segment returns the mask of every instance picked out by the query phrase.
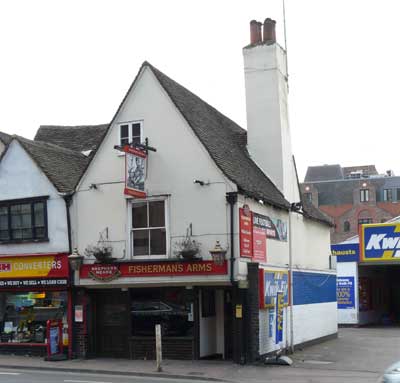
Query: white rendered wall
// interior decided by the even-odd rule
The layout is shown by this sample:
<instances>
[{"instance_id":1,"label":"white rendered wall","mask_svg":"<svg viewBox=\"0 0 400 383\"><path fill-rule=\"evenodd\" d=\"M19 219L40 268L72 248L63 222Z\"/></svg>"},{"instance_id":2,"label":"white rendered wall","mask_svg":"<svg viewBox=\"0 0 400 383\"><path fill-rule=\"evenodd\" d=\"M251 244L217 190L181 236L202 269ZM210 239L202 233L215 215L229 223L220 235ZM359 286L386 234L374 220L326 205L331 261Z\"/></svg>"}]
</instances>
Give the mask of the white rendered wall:
<instances>
[{"instance_id":1,"label":"white rendered wall","mask_svg":"<svg viewBox=\"0 0 400 383\"><path fill-rule=\"evenodd\" d=\"M158 152L150 152L148 159L148 174L145 185L149 196L163 195L167 197L168 209L169 240L168 257L174 257L175 242L183 238L191 222L193 226L193 237L201 243L201 256L205 259L211 259L208 250L213 248L217 239L224 248L229 245L229 208L225 199L226 192L237 190L235 185L228 181L212 160L205 149L157 81L149 68L145 68L126 100L115 121L95 156L74 197L74 242L82 254L87 245L95 244L99 238L99 233L108 227L109 238L115 245L115 257L119 258L130 259L128 235L128 200L123 196L125 159L113 147L119 143L119 122L142 120L144 137L149 137L149 145L156 148ZM192 182L196 179L211 183L207 186L201 186ZM92 184L97 184L97 190L88 188ZM225 280L229 282L229 277L224 275Z\"/></svg>"},{"instance_id":2,"label":"white rendered wall","mask_svg":"<svg viewBox=\"0 0 400 383\"><path fill-rule=\"evenodd\" d=\"M243 49L245 76L248 148L251 156L283 193L290 202L299 202L299 197L292 156L290 132L288 114L288 96L286 66L286 52L277 44L268 45L262 44Z\"/></svg>"},{"instance_id":3,"label":"white rendered wall","mask_svg":"<svg viewBox=\"0 0 400 383\"><path fill-rule=\"evenodd\" d=\"M297 305L293 306L294 322L294 345L299 344L330 335L336 334L338 330L337 319L337 302L329 302L327 303L322 303L302 305Z\"/></svg>"},{"instance_id":4,"label":"white rendered wall","mask_svg":"<svg viewBox=\"0 0 400 383\"><path fill-rule=\"evenodd\" d=\"M203 357L211 355L215 355L217 352L217 316L209 317L202 317L202 295L200 291L199 307L200 329L200 357ZM216 312L217 315L217 309Z\"/></svg>"},{"instance_id":5,"label":"white rendered wall","mask_svg":"<svg viewBox=\"0 0 400 383\"><path fill-rule=\"evenodd\" d=\"M53 185L16 140L11 143L0 164L0 201L35 197L42 196L49 196L47 202L48 232L49 242L10 244L0 244L0 255L11 254L27 254L42 253L65 252L69 252L68 239L68 230L66 216L66 207L64 199L60 196Z\"/></svg>"},{"instance_id":6,"label":"white rendered wall","mask_svg":"<svg viewBox=\"0 0 400 383\"><path fill-rule=\"evenodd\" d=\"M358 262L337 262L337 278L344 277L354 277L354 289L355 309L338 309L338 324L357 324L358 322L359 303L358 284Z\"/></svg>"}]
</instances>

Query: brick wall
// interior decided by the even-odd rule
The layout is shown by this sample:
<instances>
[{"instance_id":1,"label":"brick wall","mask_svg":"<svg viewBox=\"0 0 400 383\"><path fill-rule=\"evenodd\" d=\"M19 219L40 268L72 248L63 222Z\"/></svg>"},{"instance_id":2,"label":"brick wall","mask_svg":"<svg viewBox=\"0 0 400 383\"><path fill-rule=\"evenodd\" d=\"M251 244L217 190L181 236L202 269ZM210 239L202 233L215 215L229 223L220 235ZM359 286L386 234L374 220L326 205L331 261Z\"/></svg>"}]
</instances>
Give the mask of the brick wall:
<instances>
[{"instance_id":1,"label":"brick wall","mask_svg":"<svg viewBox=\"0 0 400 383\"><path fill-rule=\"evenodd\" d=\"M246 292L246 316L247 336L246 338L247 342L246 359L248 363L253 363L259 359L259 272L258 263L247 263L248 271L248 276L249 286Z\"/></svg>"}]
</instances>

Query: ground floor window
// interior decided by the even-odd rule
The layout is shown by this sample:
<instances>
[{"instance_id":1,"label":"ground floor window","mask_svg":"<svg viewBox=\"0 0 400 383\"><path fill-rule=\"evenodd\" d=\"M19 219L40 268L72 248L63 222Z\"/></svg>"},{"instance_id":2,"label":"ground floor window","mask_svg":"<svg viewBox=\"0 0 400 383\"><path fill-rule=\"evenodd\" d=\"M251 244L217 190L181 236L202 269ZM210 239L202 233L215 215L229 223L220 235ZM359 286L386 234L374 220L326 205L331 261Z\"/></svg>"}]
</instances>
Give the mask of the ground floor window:
<instances>
[{"instance_id":1,"label":"ground floor window","mask_svg":"<svg viewBox=\"0 0 400 383\"><path fill-rule=\"evenodd\" d=\"M156 324L160 324L164 336L193 336L193 326L194 322L193 315L194 304L188 296L187 290L182 288L154 288L143 290L131 290L131 310L132 332L132 336L154 336Z\"/></svg>"},{"instance_id":2,"label":"ground floor window","mask_svg":"<svg viewBox=\"0 0 400 383\"><path fill-rule=\"evenodd\" d=\"M46 324L47 320L62 320L63 324L67 324L67 292L63 291L31 291L33 292L0 293L0 338L1 342L21 343L46 343Z\"/></svg>"}]
</instances>

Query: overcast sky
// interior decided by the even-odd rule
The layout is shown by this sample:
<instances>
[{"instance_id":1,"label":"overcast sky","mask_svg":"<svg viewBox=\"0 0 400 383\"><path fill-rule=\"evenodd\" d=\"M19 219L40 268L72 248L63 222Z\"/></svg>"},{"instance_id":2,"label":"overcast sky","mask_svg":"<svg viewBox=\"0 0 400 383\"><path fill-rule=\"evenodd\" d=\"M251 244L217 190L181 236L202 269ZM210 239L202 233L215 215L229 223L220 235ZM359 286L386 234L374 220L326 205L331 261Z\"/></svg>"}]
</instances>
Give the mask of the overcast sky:
<instances>
[{"instance_id":1,"label":"overcast sky","mask_svg":"<svg viewBox=\"0 0 400 383\"><path fill-rule=\"evenodd\" d=\"M143 61L147 60L166 74L185 86L245 128L246 124L242 47L249 43L249 23L251 19L263 20L267 17L277 19L278 41L283 45L282 0L185 0L109 1L93 0L44 1L1 0L0 5L0 122L0 130L32 138L40 124L78 125L109 122ZM289 105L292 141L301 179L308 165L339 163L343 165L376 164L380 173L392 168L400 176L400 165L397 159L399 136L398 90L400 86L399 21L400 3L396 0L286 0L286 12L290 94Z\"/></svg>"}]
</instances>

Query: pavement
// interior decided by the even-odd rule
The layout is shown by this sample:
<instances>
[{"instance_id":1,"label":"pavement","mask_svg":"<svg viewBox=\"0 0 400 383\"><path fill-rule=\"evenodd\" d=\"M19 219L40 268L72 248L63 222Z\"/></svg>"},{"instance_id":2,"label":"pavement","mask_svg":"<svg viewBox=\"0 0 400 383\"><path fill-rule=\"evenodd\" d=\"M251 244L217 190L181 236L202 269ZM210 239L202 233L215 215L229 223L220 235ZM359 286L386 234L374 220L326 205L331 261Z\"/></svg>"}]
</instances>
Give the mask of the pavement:
<instances>
[{"instance_id":1,"label":"pavement","mask_svg":"<svg viewBox=\"0 0 400 383\"><path fill-rule=\"evenodd\" d=\"M378 382L382 373L392 363L400 360L400 328L396 327L388 328L348 328L340 329L338 338L296 351L291 357L294 362L292 366L237 365L229 361L218 361L208 360L192 361L164 360L162 366L163 372L156 372L156 366L154 361L101 358L93 359L79 359L56 362L47 362L42 358L26 356L0 355L0 368L15 371L27 369L44 371L48 370L83 373L105 374L110 375L170 378L176 381L180 379L257 383L262 382L330 383L363 382Z\"/></svg>"}]
</instances>

